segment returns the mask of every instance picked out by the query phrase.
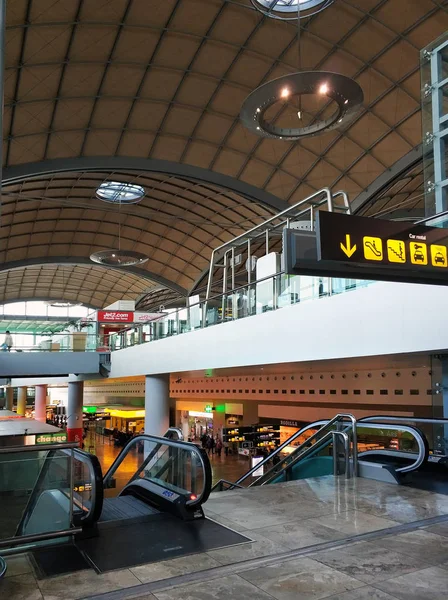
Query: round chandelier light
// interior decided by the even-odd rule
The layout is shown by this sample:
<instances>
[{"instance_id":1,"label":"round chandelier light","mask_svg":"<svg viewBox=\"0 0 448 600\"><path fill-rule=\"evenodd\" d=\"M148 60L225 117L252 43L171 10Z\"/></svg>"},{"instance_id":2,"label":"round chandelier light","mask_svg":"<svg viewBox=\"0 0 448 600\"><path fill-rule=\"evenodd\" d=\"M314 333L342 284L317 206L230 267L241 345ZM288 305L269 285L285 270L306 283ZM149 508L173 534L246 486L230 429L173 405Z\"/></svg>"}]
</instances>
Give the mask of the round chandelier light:
<instances>
[{"instance_id":1,"label":"round chandelier light","mask_svg":"<svg viewBox=\"0 0 448 600\"><path fill-rule=\"evenodd\" d=\"M300 11L300 18L308 18L324 10L332 4L335 0L251 0L252 4L257 11L261 12L264 16L285 21L296 20L298 11Z\"/></svg>"},{"instance_id":2,"label":"round chandelier light","mask_svg":"<svg viewBox=\"0 0 448 600\"><path fill-rule=\"evenodd\" d=\"M324 71L304 71L280 77L264 84L252 92L245 101L240 112L240 118L247 129L261 137L292 141L311 136L343 126L357 113L362 104L364 97L361 87L352 79L343 75ZM316 103L324 103L316 115L312 116L307 124L306 101L310 95L316 95Z\"/></svg>"},{"instance_id":3,"label":"round chandelier light","mask_svg":"<svg viewBox=\"0 0 448 600\"><path fill-rule=\"evenodd\" d=\"M139 185L130 183L113 181L105 181L97 188L96 193L97 198L106 202L116 204L134 204L140 202L145 195L145 189Z\"/></svg>"},{"instance_id":4,"label":"round chandelier light","mask_svg":"<svg viewBox=\"0 0 448 600\"><path fill-rule=\"evenodd\" d=\"M91 254L90 259L94 262L104 266L117 267L123 267L139 265L145 263L149 258L140 252L121 250L105 250Z\"/></svg>"}]
</instances>

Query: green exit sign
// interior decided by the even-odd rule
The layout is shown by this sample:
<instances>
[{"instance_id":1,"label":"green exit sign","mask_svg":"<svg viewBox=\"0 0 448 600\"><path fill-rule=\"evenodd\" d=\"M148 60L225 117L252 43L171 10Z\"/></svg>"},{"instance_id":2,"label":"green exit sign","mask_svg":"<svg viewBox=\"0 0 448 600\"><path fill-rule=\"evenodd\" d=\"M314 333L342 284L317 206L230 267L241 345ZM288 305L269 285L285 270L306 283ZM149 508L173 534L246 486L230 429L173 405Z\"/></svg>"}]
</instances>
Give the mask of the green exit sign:
<instances>
[{"instance_id":1,"label":"green exit sign","mask_svg":"<svg viewBox=\"0 0 448 600\"><path fill-rule=\"evenodd\" d=\"M36 445L42 444L46 444L67 443L67 432L57 432L53 433L42 434L36 435Z\"/></svg>"},{"instance_id":2,"label":"green exit sign","mask_svg":"<svg viewBox=\"0 0 448 600\"><path fill-rule=\"evenodd\" d=\"M211 405L206 405L205 408L205 412L211 413L213 409Z\"/></svg>"},{"instance_id":3,"label":"green exit sign","mask_svg":"<svg viewBox=\"0 0 448 600\"><path fill-rule=\"evenodd\" d=\"M83 410L84 413L93 414L97 412L97 406L85 406L84 405Z\"/></svg>"}]
</instances>

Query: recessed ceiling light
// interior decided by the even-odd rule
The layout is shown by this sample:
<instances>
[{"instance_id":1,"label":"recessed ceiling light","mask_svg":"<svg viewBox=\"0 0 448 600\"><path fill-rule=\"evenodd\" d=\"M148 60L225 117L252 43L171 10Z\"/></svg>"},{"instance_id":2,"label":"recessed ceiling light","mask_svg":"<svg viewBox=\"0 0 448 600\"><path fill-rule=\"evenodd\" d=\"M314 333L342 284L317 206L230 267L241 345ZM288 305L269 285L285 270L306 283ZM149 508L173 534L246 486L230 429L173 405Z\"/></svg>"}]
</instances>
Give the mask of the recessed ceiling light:
<instances>
[{"instance_id":1,"label":"recessed ceiling light","mask_svg":"<svg viewBox=\"0 0 448 600\"><path fill-rule=\"evenodd\" d=\"M290 93L288 88L283 88L281 92L281 97L284 98L288 97Z\"/></svg>"},{"instance_id":2,"label":"recessed ceiling light","mask_svg":"<svg viewBox=\"0 0 448 600\"><path fill-rule=\"evenodd\" d=\"M320 87L319 89L319 93L322 94L327 94L329 89L327 83L323 83Z\"/></svg>"}]
</instances>

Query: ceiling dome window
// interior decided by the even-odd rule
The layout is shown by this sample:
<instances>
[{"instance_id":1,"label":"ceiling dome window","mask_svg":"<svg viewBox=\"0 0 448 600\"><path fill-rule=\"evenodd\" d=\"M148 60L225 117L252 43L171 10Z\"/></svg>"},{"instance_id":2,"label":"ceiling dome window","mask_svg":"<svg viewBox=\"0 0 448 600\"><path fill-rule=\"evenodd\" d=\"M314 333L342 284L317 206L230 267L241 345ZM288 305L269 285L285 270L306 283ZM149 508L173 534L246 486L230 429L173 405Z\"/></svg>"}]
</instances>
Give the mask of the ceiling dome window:
<instances>
[{"instance_id":1,"label":"ceiling dome window","mask_svg":"<svg viewBox=\"0 0 448 600\"><path fill-rule=\"evenodd\" d=\"M323 10L332 4L334 0L251 0L251 2L255 8L267 16L274 18L286 20L296 19L297 17L298 9L300 9L300 17L309 17Z\"/></svg>"},{"instance_id":2,"label":"ceiling dome window","mask_svg":"<svg viewBox=\"0 0 448 600\"><path fill-rule=\"evenodd\" d=\"M139 202L145 195L145 189L140 185L123 182L109 181L105 181L96 189L96 197L106 202L120 204L134 204Z\"/></svg>"}]
</instances>

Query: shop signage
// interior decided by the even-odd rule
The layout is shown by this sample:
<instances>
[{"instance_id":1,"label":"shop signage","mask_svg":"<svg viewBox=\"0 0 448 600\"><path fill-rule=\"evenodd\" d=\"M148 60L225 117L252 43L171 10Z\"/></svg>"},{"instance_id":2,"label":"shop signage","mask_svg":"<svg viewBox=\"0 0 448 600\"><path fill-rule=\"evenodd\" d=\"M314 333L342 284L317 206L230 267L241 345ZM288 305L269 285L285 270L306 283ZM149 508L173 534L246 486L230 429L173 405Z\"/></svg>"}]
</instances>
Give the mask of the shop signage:
<instances>
[{"instance_id":1,"label":"shop signage","mask_svg":"<svg viewBox=\"0 0 448 600\"><path fill-rule=\"evenodd\" d=\"M90 414L98 412L97 411L97 406L84 406L83 408L83 412L86 413Z\"/></svg>"},{"instance_id":2,"label":"shop signage","mask_svg":"<svg viewBox=\"0 0 448 600\"><path fill-rule=\"evenodd\" d=\"M165 316L165 313L150 313L138 312L134 312L134 317L133 319L135 323L146 323L159 320Z\"/></svg>"},{"instance_id":3,"label":"shop signage","mask_svg":"<svg viewBox=\"0 0 448 600\"><path fill-rule=\"evenodd\" d=\"M264 460L264 459L263 455L259 457L252 457L252 465L251 463L252 468L256 467L258 464ZM264 466L262 466L252 473L252 477L260 477L264 475Z\"/></svg>"},{"instance_id":4,"label":"shop signage","mask_svg":"<svg viewBox=\"0 0 448 600\"><path fill-rule=\"evenodd\" d=\"M134 318L134 313L126 311L108 311L103 310L97 312L97 318L98 322L125 323L132 323Z\"/></svg>"},{"instance_id":5,"label":"shop signage","mask_svg":"<svg viewBox=\"0 0 448 600\"><path fill-rule=\"evenodd\" d=\"M67 432L58 432L56 433L52 433L42 434L36 435L36 439L35 441L36 445L45 444L67 443Z\"/></svg>"},{"instance_id":6,"label":"shop signage","mask_svg":"<svg viewBox=\"0 0 448 600\"><path fill-rule=\"evenodd\" d=\"M83 483L85 484L78 483L73 489L74 492L82 493L87 491L91 491L92 489L92 484L90 483Z\"/></svg>"},{"instance_id":7,"label":"shop signage","mask_svg":"<svg viewBox=\"0 0 448 600\"><path fill-rule=\"evenodd\" d=\"M280 426L289 427L301 428L301 424L298 421L294 420L280 420Z\"/></svg>"}]
</instances>

